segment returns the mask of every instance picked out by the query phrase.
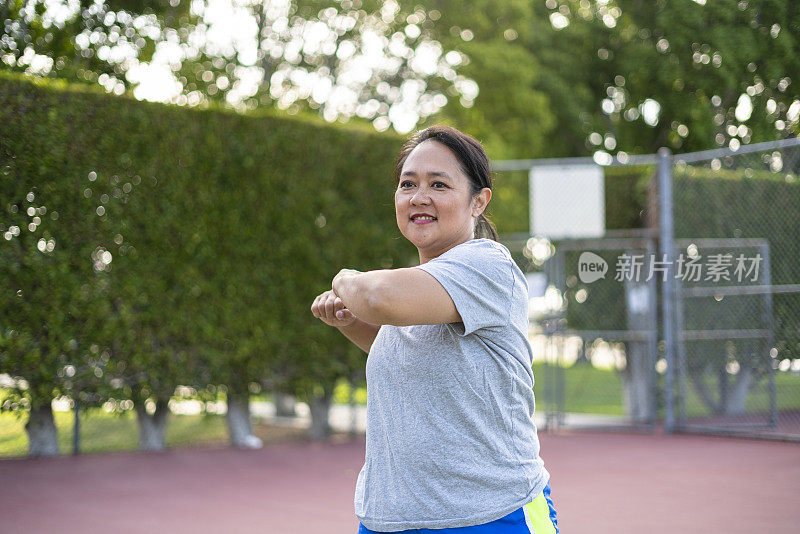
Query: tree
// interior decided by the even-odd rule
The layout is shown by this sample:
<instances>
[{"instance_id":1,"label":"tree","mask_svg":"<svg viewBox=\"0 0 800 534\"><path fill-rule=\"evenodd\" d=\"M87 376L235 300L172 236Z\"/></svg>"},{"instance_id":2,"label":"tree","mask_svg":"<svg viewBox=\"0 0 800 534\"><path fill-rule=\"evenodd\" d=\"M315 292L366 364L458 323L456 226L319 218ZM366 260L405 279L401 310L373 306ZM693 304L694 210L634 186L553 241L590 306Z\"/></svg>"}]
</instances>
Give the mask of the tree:
<instances>
[{"instance_id":1,"label":"tree","mask_svg":"<svg viewBox=\"0 0 800 534\"><path fill-rule=\"evenodd\" d=\"M0 5L0 68L35 75L66 79L78 83L99 83L116 94L121 94L135 85L128 74L142 63L150 62L159 43L176 39L197 24L196 18L189 9L190 3L185 1L154 0L150 1L122 0L63 2L9 0Z\"/></svg>"},{"instance_id":2,"label":"tree","mask_svg":"<svg viewBox=\"0 0 800 534\"><path fill-rule=\"evenodd\" d=\"M797 131L800 92L791 86L791 80L800 76L800 63L795 53L800 37L800 7L796 3L776 0L722 1L710 2L689 0L649 2L621 0L607 6L606 13L587 22L596 26L602 23L611 26L605 59L609 66L604 82L606 94L600 104L602 114L594 113L593 125L603 138L603 143L619 150L654 153L659 146L668 146L675 151L688 151L727 145L735 148L741 144L790 136Z\"/></svg>"},{"instance_id":3,"label":"tree","mask_svg":"<svg viewBox=\"0 0 800 534\"><path fill-rule=\"evenodd\" d=\"M502 157L577 156L595 152L654 153L661 145L684 151L779 138L797 132L800 102L791 82L800 75L796 51L800 32L800 6L793 2L774 0L671 1L611 0L550 0L535 3L482 1L463 10L451 0L432 0L424 4L443 13L431 38L440 40L445 47L462 51L471 61L462 73L476 81L481 93L468 113L451 101L434 120L451 119L490 140L497 135L492 130L515 133L500 125L514 115L496 102L511 102L535 94L540 106L520 106L515 111L529 130L542 132L537 143L523 135L502 135L506 149L493 152ZM517 83L509 64L529 73L529 83Z\"/></svg>"},{"instance_id":4,"label":"tree","mask_svg":"<svg viewBox=\"0 0 800 534\"><path fill-rule=\"evenodd\" d=\"M480 0L466 4L449 0L388 0L295 0L282 2L232 1L229 14L238 14L241 32L215 39L225 18L207 2L128 1L80 2L78 9L59 16L41 0L7 3L0 10L0 50L5 68L103 84L109 90L120 91L141 86L143 70L157 57L170 52L169 66L176 74L176 101L185 103L224 102L244 108L275 107L291 111L315 110L328 119L372 121L379 130L394 125L401 133L435 121L451 122L484 140L495 159L580 155L601 152L651 153L663 145L683 151L776 138L797 132L800 101L792 83L800 67L795 53L800 27L800 6L785 0L656 0L547 0L543 2Z\"/></svg>"},{"instance_id":5,"label":"tree","mask_svg":"<svg viewBox=\"0 0 800 534\"><path fill-rule=\"evenodd\" d=\"M290 2L233 2L233 11L252 21L248 34L222 44L202 37L214 29L214 20L206 16L207 26L198 26L198 33L188 39L199 44L185 47L186 55L178 72L184 93L193 103L215 100L250 109L257 107L276 107L293 113L303 110L316 110L327 120L350 120L372 121L377 129L384 130L391 125L400 132L410 131L420 118L432 114L446 103L449 95L471 101L474 97L474 83L457 73L463 58L462 54L446 52L439 43L427 36L437 16L419 9L404 13L396 1L356 0L321 1L299 0ZM204 5L203 12L208 13L209 5Z\"/></svg>"}]
</instances>

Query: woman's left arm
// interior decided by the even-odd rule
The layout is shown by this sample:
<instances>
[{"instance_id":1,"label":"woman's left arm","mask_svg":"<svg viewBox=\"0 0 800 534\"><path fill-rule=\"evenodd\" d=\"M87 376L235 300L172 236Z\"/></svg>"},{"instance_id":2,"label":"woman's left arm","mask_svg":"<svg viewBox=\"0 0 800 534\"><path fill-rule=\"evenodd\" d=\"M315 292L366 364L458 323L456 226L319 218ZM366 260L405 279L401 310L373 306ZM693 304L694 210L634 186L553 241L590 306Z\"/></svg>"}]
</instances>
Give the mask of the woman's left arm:
<instances>
[{"instance_id":1,"label":"woman's left arm","mask_svg":"<svg viewBox=\"0 0 800 534\"><path fill-rule=\"evenodd\" d=\"M333 280L332 289L348 309L357 317L369 323L400 326L460 322L461 318L452 299L445 289L432 275L421 269L409 268L400 268L361 272L349 269L342 269Z\"/></svg>"}]
</instances>

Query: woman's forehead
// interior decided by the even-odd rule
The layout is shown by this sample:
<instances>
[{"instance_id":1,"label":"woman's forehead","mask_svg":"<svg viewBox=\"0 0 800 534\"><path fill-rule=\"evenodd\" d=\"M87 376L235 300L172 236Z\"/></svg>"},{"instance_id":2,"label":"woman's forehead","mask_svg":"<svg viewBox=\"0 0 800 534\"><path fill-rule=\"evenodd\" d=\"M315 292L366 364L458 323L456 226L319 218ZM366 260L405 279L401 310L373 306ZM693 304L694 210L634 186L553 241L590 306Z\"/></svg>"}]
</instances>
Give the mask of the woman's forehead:
<instances>
[{"instance_id":1,"label":"woman's forehead","mask_svg":"<svg viewBox=\"0 0 800 534\"><path fill-rule=\"evenodd\" d=\"M410 152L403 165L402 173L426 174L435 173L445 173L455 179L462 175L460 164L454 153L446 146L438 142L429 139L421 143Z\"/></svg>"}]
</instances>

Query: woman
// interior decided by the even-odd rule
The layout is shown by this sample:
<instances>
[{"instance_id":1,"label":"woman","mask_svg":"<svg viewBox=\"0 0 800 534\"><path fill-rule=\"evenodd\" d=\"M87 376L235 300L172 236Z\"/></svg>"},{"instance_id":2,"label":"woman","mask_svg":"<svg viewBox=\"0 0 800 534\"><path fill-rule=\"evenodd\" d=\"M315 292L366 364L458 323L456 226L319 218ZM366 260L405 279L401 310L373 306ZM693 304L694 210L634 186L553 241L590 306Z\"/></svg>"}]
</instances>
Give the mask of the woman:
<instances>
[{"instance_id":1,"label":"woman","mask_svg":"<svg viewBox=\"0 0 800 534\"><path fill-rule=\"evenodd\" d=\"M367 353L367 425L366 458L356 486L355 510L360 522L359 533L402 531L475 534L488 533L557 533L557 520L549 489L549 474L541 461L536 428L532 421L534 406L531 346L528 340L527 287L525 278L483 213L492 196L488 157L478 141L449 126L433 126L417 133L403 148L397 159L395 205L398 228L419 250L420 266L362 272L344 269L333 279L332 289L317 296L311 308L313 315L337 329Z\"/></svg>"}]
</instances>

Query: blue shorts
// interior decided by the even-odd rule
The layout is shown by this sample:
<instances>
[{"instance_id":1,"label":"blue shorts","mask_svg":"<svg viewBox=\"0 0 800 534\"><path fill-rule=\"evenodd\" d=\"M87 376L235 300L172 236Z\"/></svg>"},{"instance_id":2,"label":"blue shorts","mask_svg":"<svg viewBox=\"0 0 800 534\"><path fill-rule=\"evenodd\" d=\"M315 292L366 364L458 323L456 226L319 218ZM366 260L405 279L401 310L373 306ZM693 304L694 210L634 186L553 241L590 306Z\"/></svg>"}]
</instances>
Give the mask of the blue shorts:
<instances>
[{"instance_id":1,"label":"blue shorts","mask_svg":"<svg viewBox=\"0 0 800 534\"><path fill-rule=\"evenodd\" d=\"M479 525L454 528L432 529L414 529L406 530L393 534L516 534L558 534L557 518L555 508L550 495L550 486L549 481L542 493L535 499L507 515L494 521ZM364 525L359 523L358 534L382 534L368 529Z\"/></svg>"}]
</instances>

